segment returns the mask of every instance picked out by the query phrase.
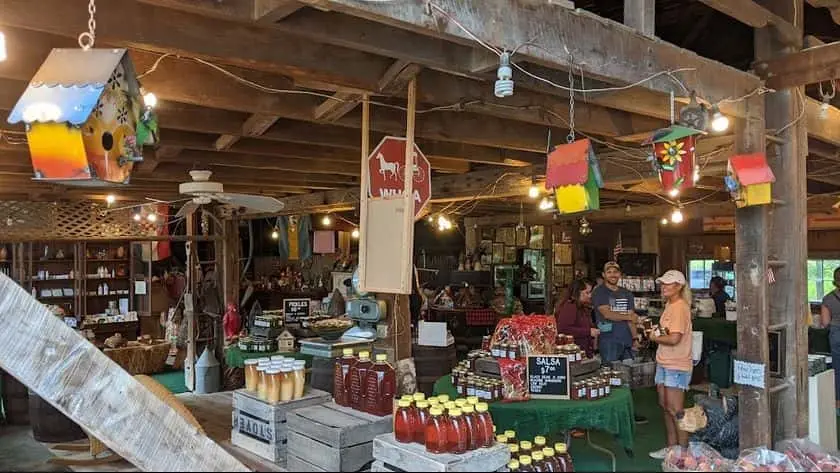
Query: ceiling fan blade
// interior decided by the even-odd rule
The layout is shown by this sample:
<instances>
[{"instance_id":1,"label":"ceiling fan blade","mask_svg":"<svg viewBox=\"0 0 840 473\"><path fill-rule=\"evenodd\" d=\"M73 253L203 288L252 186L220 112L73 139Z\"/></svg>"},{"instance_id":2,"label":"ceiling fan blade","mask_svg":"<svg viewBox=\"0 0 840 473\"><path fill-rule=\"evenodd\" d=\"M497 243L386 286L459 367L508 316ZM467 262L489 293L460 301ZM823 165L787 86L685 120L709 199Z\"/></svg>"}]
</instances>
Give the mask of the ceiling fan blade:
<instances>
[{"instance_id":1,"label":"ceiling fan blade","mask_svg":"<svg viewBox=\"0 0 840 473\"><path fill-rule=\"evenodd\" d=\"M266 213L279 212L286 206L283 203L275 198L271 197L256 195L232 193L217 193L213 195L218 201L235 206L244 207L248 209L248 213L262 212Z\"/></svg>"},{"instance_id":2,"label":"ceiling fan blade","mask_svg":"<svg viewBox=\"0 0 840 473\"><path fill-rule=\"evenodd\" d=\"M199 205L193 202L187 202L180 208L176 215L176 218L183 218L193 213L198 209Z\"/></svg>"}]
</instances>

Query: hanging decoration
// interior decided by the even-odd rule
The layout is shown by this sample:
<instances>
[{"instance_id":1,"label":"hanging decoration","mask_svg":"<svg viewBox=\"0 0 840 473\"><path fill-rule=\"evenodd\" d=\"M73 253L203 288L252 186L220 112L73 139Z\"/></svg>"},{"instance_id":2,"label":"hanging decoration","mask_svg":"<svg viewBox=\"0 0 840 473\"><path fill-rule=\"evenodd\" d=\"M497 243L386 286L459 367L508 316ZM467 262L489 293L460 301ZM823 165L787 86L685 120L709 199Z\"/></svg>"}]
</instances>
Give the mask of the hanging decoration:
<instances>
[{"instance_id":1,"label":"hanging decoration","mask_svg":"<svg viewBox=\"0 0 840 473\"><path fill-rule=\"evenodd\" d=\"M103 186L128 183L134 164L143 160L142 145L155 145L158 140L158 126L153 110L143 105L139 82L126 49L94 49L95 33L95 2L91 0L88 9L90 15L89 30L79 36L80 49L54 48L31 81L8 117L10 124L25 123L35 179L68 185Z\"/></svg>"},{"instance_id":2,"label":"hanging decoration","mask_svg":"<svg viewBox=\"0 0 840 473\"><path fill-rule=\"evenodd\" d=\"M593 150L589 139L583 139L570 143L556 146L548 156L546 183L546 189L554 189L557 208L560 213L567 214L600 209L600 188L604 187L598 161Z\"/></svg>"},{"instance_id":3,"label":"hanging decoration","mask_svg":"<svg viewBox=\"0 0 840 473\"><path fill-rule=\"evenodd\" d=\"M659 176L663 190L675 198L682 190L694 187L693 175L696 150L695 151L696 136L704 133L703 131L679 125L672 126L658 130L643 144L653 144L654 166Z\"/></svg>"},{"instance_id":4,"label":"hanging decoration","mask_svg":"<svg viewBox=\"0 0 840 473\"><path fill-rule=\"evenodd\" d=\"M765 205L772 202L772 194L771 183L775 181L775 177L768 164L764 153L749 154L732 156L728 163L728 174L725 179L726 187L730 192L738 208L757 205Z\"/></svg>"}]
</instances>

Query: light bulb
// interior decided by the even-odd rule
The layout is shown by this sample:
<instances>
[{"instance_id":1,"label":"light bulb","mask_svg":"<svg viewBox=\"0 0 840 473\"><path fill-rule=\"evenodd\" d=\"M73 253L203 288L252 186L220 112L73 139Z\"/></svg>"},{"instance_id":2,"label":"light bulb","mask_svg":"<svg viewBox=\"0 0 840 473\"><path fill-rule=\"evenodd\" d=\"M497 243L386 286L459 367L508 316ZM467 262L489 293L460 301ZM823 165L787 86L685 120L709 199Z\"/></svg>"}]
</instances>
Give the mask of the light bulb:
<instances>
[{"instance_id":1,"label":"light bulb","mask_svg":"<svg viewBox=\"0 0 840 473\"><path fill-rule=\"evenodd\" d=\"M501 98L512 96L514 93L514 82L512 79L512 70L510 62L510 52L505 52L500 55L500 64L497 73L498 80L495 82L494 91L495 96Z\"/></svg>"},{"instance_id":2,"label":"light bulb","mask_svg":"<svg viewBox=\"0 0 840 473\"><path fill-rule=\"evenodd\" d=\"M693 175L692 177L695 184L700 180L700 169L698 165L695 165Z\"/></svg>"},{"instance_id":3,"label":"light bulb","mask_svg":"<svg viewBox=\"0 0 840 473\"><path fill-rule=\"evenodd\" d=\"M821 103L820 107L819 118L823 119L827 119L828 117L829 108L830 106L827 98L826 97L822 103Z\"/></svg>"},{"instance_id":4,"label":"light bulb","mask_svg":"<svg viewBox=\"0 0 840 473\"><path fill-rule=\"evenodd\" d=\"M322 219L322 224L325 226L330 226L332 222L332 221L329 215L325 215Z\"/></svg>"},{"instance_id":5,"label":"light bulb","mask_svg":"<svg viewBox=\"0 0 840 473\"><path fill-rule=\"evenodd\" d=\"M433 223L434 221L434 217L431 215L429 215L428 219L427 219L429 223Z\"/></svg>"},{"instance_id":6,"label":"light bulb","mask_svg":"<svg viewBox=\"0 0 840 473\"><path fill-rule=\"evenodd\" d=\"M539 188L535 185L531 185L528 192L528 196L532 199L535 199L539 197L540 193L540 192Z\"/></svg>"},{"instance_id":7,"label":"light bulb","mask_svg":"<svg viewBox=\"0 0 840 473\"><path fill-rule=\"evenodd\" d=\"M157 99L156 97L153 93L149 92L143 95L143 100L146 107L150 108L154 108L157 103Z\"/></svg>"},{"instance_id":8,"label":"light bulb","mask_svg":"<svg viewBox=\"0 0 840 473\"><path fill-rule=\"evenodd\" d=\"M667 225L668 225L669 222L667 218L663 217L660 222L662 226Z\"/></svg>"},{"instance_id":9,"label":"light bulb","mask_svg":"<svg viewBox=\"0 0 840 473\"><path fill-rule=\"evenodd\" d=\"M137 222L141 221L142 217L140 213L138 212L133 215L133 220Z\"/></svg>"},{"instance_id":10,"label":"light bulb","mask_svg":"<svg viewBox=\"0 0 840 473\"><path fill-rule=\"evenodd\" d=\"M711 126L713 131L718 132L722 132L726 131L729 127L729 119L718 110L715 108L713 112Z\"/></svg>"},{"instance_id":11,"label":"light bulb","mask_svg":"<svg viewBox=\"0 0 840 473\"><path fill-rule=\"evenodd\" d=\"M681 223L684 219L684 217L680 209L675 209L671 215L671 222L674 223Z\"/></svg>"},{"instance_id":12,"label":"light bulb","mask_svg":"<svg viewBox=\"0 0 840 473\"><path fill-rule=\"evenodd\" d=\"M4 33L0 32L0 62L5 61L7 58L6 44L5 37Z\"/></svg>"},{"instance_id":13,"label":"light bulb","mask_svg":"<svg viewBox=\"0 0 840 473\"><path fill-rule=\"evenodd\" d=\"M110 194L106 196L105 200L108 205L114 204L116 200L116 196L112 194Z\"/></svg>"},{"instance_id":14,"label":"light bulb","mask_svg":"<svg viewBox=\"0 0 840 473\"><path fill-rule=\"evenodd\" d=\"M351 236L353 239L357 239L360 237L360 233L358 228L356 228L352 231Z\"/></svg>"},{"instance_id":15,"label":"light bulb","mask_svg":"<svg viewBox=\"0 0 840 473\"><path fill-rule=\"evenodd\" d=\"M277 229L274 229L271 233L271 238L274 240L278 240L279 238L279 233Z\"/></svg>"},{"instance_id":16,"label":"light bulb","mask_svg":"<svg viewBox=\"0 0 840 473\"><path fill-rule=\"evenodd\" d=\"M154 213L150 213L149 215L148 213L147 220L150 222L156 222L157 220L157 215Z\"/></svg>"},{"instance_id":17,"label":"light bulb","mask_svg":"<svg viewBox=\"0 0 840 473\"><path fill-rule=\"evenodd\" d=\"M547 197L545 197L540 201L539 205L539 209L545 211L552 209L554 205L553 201Z\"/></svg>"},{"instance_id":18,"label":"light bulb","mask_svg":"<svg viewBox=\"0 0 840 473\"><path fill-rule=\"evenodd\" d=\"M625 206L625 212L630 214L632 209L630 204L628 202Z\"/></svg>"},{"instance_id":19,"label":"light bulb","mask_svg":"<svg viewBox=\"0 0 840 473\"><path fill-rule=\"evenodd\" d=\"M680 193L680 192L679 188L673 187L669 192L669 196L674 197L678 197Z\"/></svg>"}]
</instances>

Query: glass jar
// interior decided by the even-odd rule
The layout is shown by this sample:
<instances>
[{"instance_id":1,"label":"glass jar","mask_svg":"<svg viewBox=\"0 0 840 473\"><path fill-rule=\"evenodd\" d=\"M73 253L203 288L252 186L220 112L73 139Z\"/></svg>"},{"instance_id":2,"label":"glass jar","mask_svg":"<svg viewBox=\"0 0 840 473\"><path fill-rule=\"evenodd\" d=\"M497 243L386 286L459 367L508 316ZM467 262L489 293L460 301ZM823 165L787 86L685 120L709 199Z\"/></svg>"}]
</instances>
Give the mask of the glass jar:
<instances>
[{"instance_id":1,"label":"glass jar","mask_svg":"<svg viewBox=\"0 0 840 473\"><path fill-rule=\"evenodd\" d=\"M572 385L570 392L570 396L571 400L579 400L579 382L573 382Z\"/></svg>"},{"instance_id":2,"label":"glass jar","mask_svg":"<svg viewBox=\"0 0 840 473\"><path fill-rule=\"evenodd\" d=\"M259 364L257 368L258 378L258 391L257 389L258 397L262 400L267 400L268 380L266 376L266 370L270 369L270 366L267 364Z\"/></svg>"},{"instance_id":3,"label":"glass jar","mask_svg":"<svg viewBox=\"0 0 840 473\"><path fill-rule=\"evenodd\" d=\"M279 400L282 402L293 400L294 390L294 381L293 368L288 365L284 365L281 369L282 377L280 383Z\"/></svg>"},{"instance_id":4,"label":"glass jar","mask_svg":"<svg viewBox=\"0 0 840 473\"><path fill-rule=\"evenodd\" d=\"M411 408L411 404L405 400L398 401L398 408L394 415L394 433L396 441L402 443L410 443L414 441L415 437L415 431L418 421L415 411Z\"/></svg>"},{"instance_id":5,"label":"glass jar","mask_svg":"<svg viewBox=\"0 0 840 473\"><path fill-rule=\"evenodd\" d=\"M515 458L519 456L520 449L519 445L513 444L508 444L508 447L511 458Z\"/></svg>"},{"instance_id":6,"label":"glass jar","mask_svg":"<svg viewBox=\"0 0 840 473\"><path fill-rule=\"evenodd\" d=\"M597 400L599 398L597 397L598 391L597 387L592 381L588 381L587 384L587 389L588 393L587 395L587 399L591 401L593 400Z\"/></svg>"},{"instance_id":7,"label":"glass jar","mask_svg":"<svg viewBox=\"0 0 840 473\"><path fill-rule=\"evenodd\" d=\"M293 363L294 371L294 399L299 399L303 397L305 389L305 384L306 380L305 376L305 360L298 360Z\"/></svg>"},{"instance_id":8,"label":"glass jar","mask_svg":"<svg viewBox=\"0 0 840 473\"><path fill-rule=\"evenodd\" d=\"M503 433L507 438L507 443L511 444L515 444L518 445L519 443L516 437L516 432L512 430L507 430Z\"/></svg>"},{"instance_id":9,"label":"glass jar","mask_svg":"<svg viewBox=\"0 0 840 473\"><path fill-rule=\"evenodd\" d=\"M602 378L597 378L596 381L598 388L598 397L599 399L605 397L605 389L606 389Z\"/></svg>"},{"instance_id":10,"label":"glass jar","mask_svg":"<svg viewBox=\"0 0 840 473\"><path fill-rule=\"evenodd\" d=\"M568 346L571 359L577 362L582 361L582 359L580 355L580 347L577 345L573 343Z\"/></svg>"},{"instance_id":11,"label":"glass jar","mask_svg":"<svg viewBox=\"0 0 840 473\"><path fill-rule=\"evenodd\" d=\"M518 344L514 343L508 345L508 358L512 360L517 360L520 356L520 348Z\"/></svg>"},{"instance_id":12,"label":"glass jar","mask_svg":"<svg viewBox=\"0 0 840 473\"><path fill-rule=\"evenodd\" d=\"M259 362L257 359L248 359L244 361L245 375L245 382L246 390L252 393L258 393L259 376L257 370Z\"/></svg>"},{"instance_id":13,"label":"glass jar","mask_svg":"<svg viewBox=\"0 0 840 473\"><path fill-rule=\"evenodd\" d=\"M446 453L448 441L448 430L447 421L441 409L437 408L430 408L430 417L425 428L425 447L428 452L437 454Z\"/></svg>"},{"instance_id":14,"label":"glass jar","mask_svg":"<svg viewBox=\"0 0 840 473\"><path fill-rule=\"evenodd\" d=\"M267 381L266 390L266 400L270 403L276 403L280 401L281 384L282 376L281 370L275 368L271 368L265 371L265 376Z\"/></svg>"},{"instance_id":15,"label":"glass jar","mask_svg":"<svg viewBox=\"0 0 840 473\"><path fill-rule=\"evenodd\" d=\"M466 392L466 397L473 396L475 396L475 378L473 377L468 377L467 379Z\"/></svg>"},{"instance_id":16,"label":"glass jar","mask_svg":"<svg viewBox=\"0 0 840 473\"><path fill-rule=\"evenodd\" d=\"M602 383L604 387L604 394L605 396L609 396L611 392L611 384L609 379L607 378L602 378Z\"/></svg>"}]
</instances>

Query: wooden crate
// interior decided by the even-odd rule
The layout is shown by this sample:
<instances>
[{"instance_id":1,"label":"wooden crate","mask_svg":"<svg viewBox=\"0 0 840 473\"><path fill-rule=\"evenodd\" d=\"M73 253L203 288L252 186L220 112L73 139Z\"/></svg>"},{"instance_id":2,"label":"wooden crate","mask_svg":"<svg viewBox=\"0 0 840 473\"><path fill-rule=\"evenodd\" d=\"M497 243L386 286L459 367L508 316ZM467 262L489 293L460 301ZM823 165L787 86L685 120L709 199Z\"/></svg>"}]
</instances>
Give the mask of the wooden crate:
<instances>
[{"instance_id":1,"label":"wooden crate","mask_svg":"<svg viewBox=\"0 0 840 473\"><path fill-rule=\"evenodd\" d=\"M424 446L416 443L400 443L395 440L393 433L378 435L373 443L373 454L375 461L372 471L414 471L449 472L497 471L505 467L510 459L510 453L507 445L496 443L492 447L473 450L460 455L450 454L434 454L427 452Z\"/></svg>"},{"instance_id":2,"label":"wooden crate","mask_svg":"<svg viewBox=\"0 0 840 473\"><path fill-rule=\"evenodd\" d=\"M370 471L372 472L387 473L400 473L404 471L399 469L395 467L388 465L381 461L376 460L372 463ZM506 466L495 471L499 472L508 472L510 471L507 466Z\"/></svg>"},{"instance_id":3,"label":"wooden crate","mask_svg":"<svg viewBox=\"0 0 840 473\"><path fill-rule=\"evenodd\" d=\"M378 435L392 431L392 416L378 417L329 402L321 405L296 410L287 414L287 467L292 471L341 471L346 472L359 471L372 461L373 439Z\"/></svg>"},{"instance_id":4,"label":"wooden crate","mask_svg":"<svg viewBox=\"0 0 840 473\"><path fill-rule=\"evenodd\" d=\"M287 429L286 425L288 413L295 409L307 407L329 402L331 397L328 393L314 389L309 388L301 399L273 404L261 400L255 395L243 389L234 392L233 401L231 443L235 445L276 463L282 461L285 456L287 439Z\"/></svg>"}]
</instances>

